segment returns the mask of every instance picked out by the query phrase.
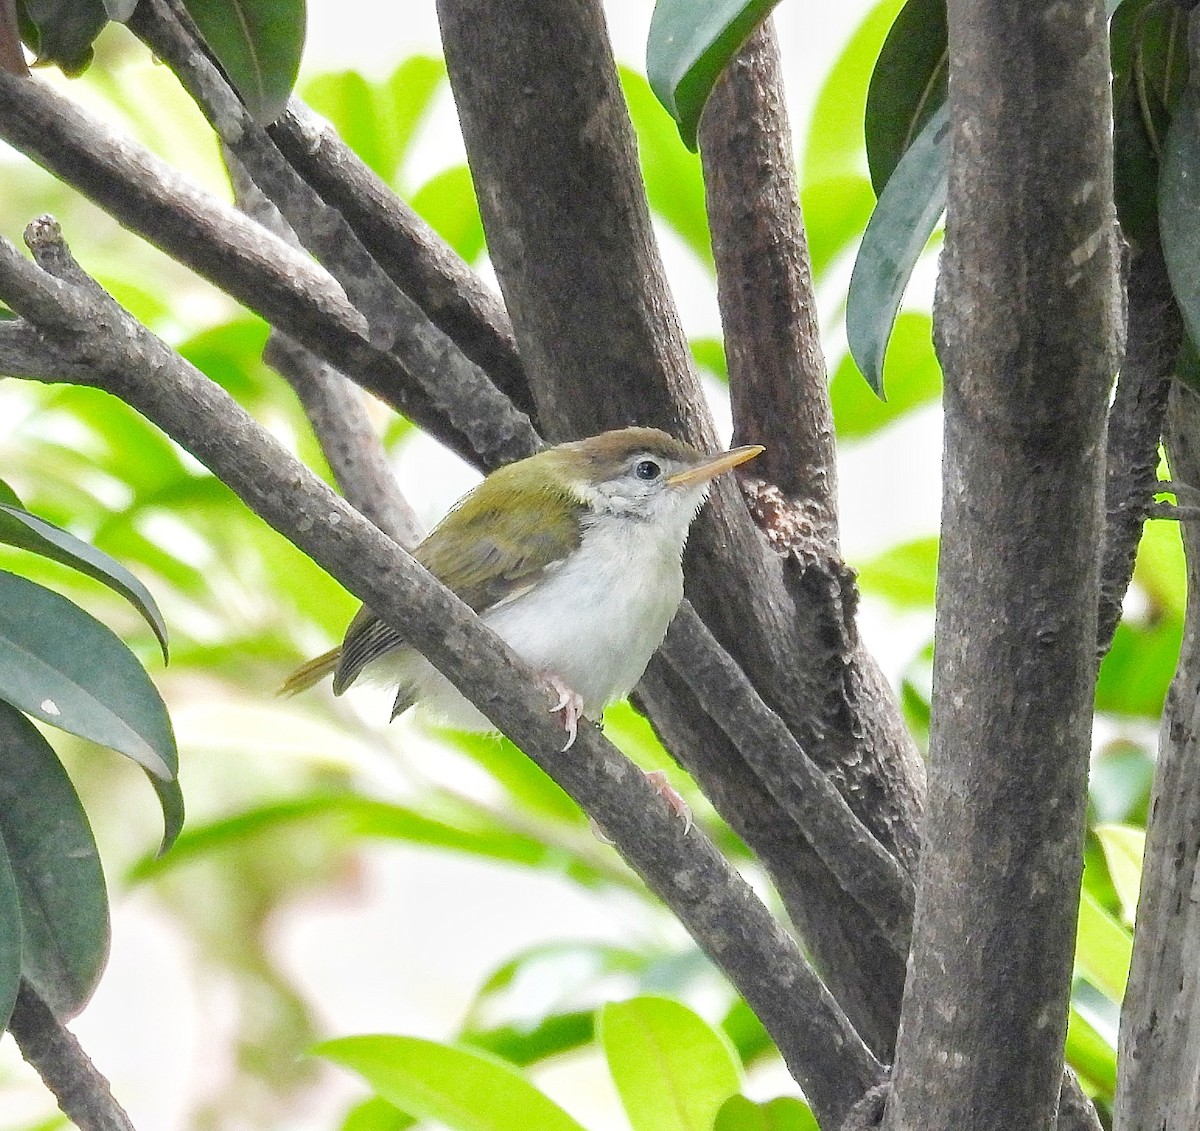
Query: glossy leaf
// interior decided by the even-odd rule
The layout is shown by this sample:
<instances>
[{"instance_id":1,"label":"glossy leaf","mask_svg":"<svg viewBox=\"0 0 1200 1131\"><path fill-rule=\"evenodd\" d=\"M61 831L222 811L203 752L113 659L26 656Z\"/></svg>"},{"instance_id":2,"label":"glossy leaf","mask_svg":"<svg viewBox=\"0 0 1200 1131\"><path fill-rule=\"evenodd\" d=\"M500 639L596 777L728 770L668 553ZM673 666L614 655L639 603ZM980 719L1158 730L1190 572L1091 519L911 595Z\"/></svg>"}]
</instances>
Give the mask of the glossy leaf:
<instances>
[{"instance_id":1,"label":"glossy leaf","mask_svg":"<svg viewBox=\"0 0 1200 1131\"><path fill-rule=\"evenodd\" d=\"M126 598L142 615L155 633L166 661L168 652L166 625L153 597L143 584L127 569L108 555L58 527L20 508L0 503L0 542L24 549L67 565L103 583Z\"/></svg>"},{"instance_id":2,"label":"glossy leaf","mask_svg":"<svg viewBox=\"0 0 1200 1131\"><path fill-rule=\"evenodd\" d=\"M1120 1003L1123 997L1128 976L1132 950L1132 939L1130 933L1102 908L1091 894L1084 891L1081 897L1075 960L1077 971L1113 1002Z\"/></svg>"},{"instance_id":3,"label":"glossy leaf","mask_svg":"<svg viewBox=\"0 0 1200 1131\"><path fill-rule=\"evenodd\" d=\"M255 121L262 125L270 124L282 113L297 78L306 32L306 0L184 0L185 6L203 37Z\"/></svg>"},{"instance_id":4,"label":"glossy leaf","mask_svg":"<svg viewBox=\"0 0 1200 1131\"><path fill-rule=\"evenodd\" d=\"M8 851L0 837L0 1033L6 1028L16 1000L21 978L22 935L20 898Z\"/></svg>"},{"instance_id":5,"label":"glossy leaf","mask_svg":"<svg viewBox=\"0 0 1200 1131\"><path fill-rule=\"evenodd\" d=\"M1101 843L1111 879L1121 903L1122 917L1127 926L1133 926L1139 895L1146 836L1145 829L1124 825L1102 824L1095 826L1093 831Z\"/></svg>"},{"instance_id":6,"label":"glossy leaf","mask_svg":"<svg viewBox=\"0 0 1200 1131\"><path fill-rule=\"evenodd\" d=\"M879 54L904 0L880 0L861 23L826 77L819 93L808 131L802 167L804 186L843 176L862 176L866 169L863 126L869 85Z\"/></svg>"},{"instance_id":7,"label":"glossy leaf","mask_svg":"<svg viewBox=\"0 0 1200 1131\"><path fill-rule=\"evenodd\" d=\"M436 174L412 196L411 205L450 246L468 263L475 263L485 248L485 237L472 179L467 165L459 165Z\"/></svg>"},{"instance_id":8,"label":"glossy leaf","mask_svg":"<svg viewBox=\"0 0 1200 1131\"><path fill-rule=\"evenodd\" d=\"M93 56L92 43L110 19L101 0L18 0L18 14L24 16L21 22L26 41L35 52L37 64L58 66L66 75L77 75L87 68Z\"/></svg>"},{"instance_id":9,"label":"glossy leaf","mask_svg":"<svg viewBox=\"0 0 1200 1131\"><path fill-rule=\"evenodd\" d=\"M705 104L722 70L752 32L771 12L779 0L710 0L701 4L693 0L657 0L649 29L646 72L652 89L667 110L678 123L680 134L688 148L695 149L699 121Z\"/></svg>"},{"instance_id":10,"label":"glossy leaf","mask_svg":"<svg viewBox=\"0 0 1200 1131\"><path fill-rule=\"evenodd\" d=\"M725 1037L687 1007L667 998L639 997L624 1002L607 1004L600 1012L599 1029L609 1068L634 1131L710 1131L721 1105L741 1087L740 1065Z\"/></svg>"},{"instance_id":11,"label":"glossy leaf","mask_svg":"<svg viewBox=\"0 0 1200 1131\"><path fill-rule=\"evenodd\" d=\"M653 212L670 226L707 265L712 265L711 236L708 225L700 158L683 144L675 124L655 96L645 77L623 66L620 70L620 80L637 137L639 158L648 202Z\"/></svg>"},{"instance_id":12,"label":"glossy leaf","mask_svg":"<svg viewBox=\"0 0 1200 1131\"><path fill-rule=\"evenodd\" d=\"M135 656L109 629L62 596L8 572L0 571L0 699L51 725L117 750L133 759L163 781L173 778L177 769L177 754L171 725L162 699Z\"/></svg>"},{"instance_id":13,"label":"glossy leaf","mask_svg":"<svg viewBox=\"0 0 1200 1131\"><path fill-rule=\"evenodd\" d=\"M864 128L867 157L875 194L880 195L903 155L935 112L946 102L948 64L946 0L908 0L895 19L880 52L872 74L865 109Z\"/></svg>"},{"instance_id":14,"label":"glossy leaf","mask_svg":"<svg viewBox=\"0 0 1200 1131\"><path fill-rule=\"evenodd\" d=\"M389 1036L356 1036L330 1041L317 1046L314 1053L359 1073L377 1093L398 1108L421 1119L435 1120L456 1131L581 1131L581 1125L524 1078L516 1068L486 1054L411 1037Z\"/></svg>"},{"instance_id":15,"label":"glossy leaf","mask_svg":"<svg viewBox=\"0 0 1200 1131\"><path fill-rule=\"evenodd\" d=\"M819 1131L815 1118L806 1104L799 1100L789 1097L780 1097L763 1104L755 1103L740 1094L730 1097L721 1108L712 1131Z\"/></svg>"},{"instance_id":16,"label":"glossy leaf","mask_svg":"<svg viewBox=\"0 0 1200 1131\"><path fill-rule=\"evenodd\" d=\"M888 340L912 270L935 229L945 207L949 158L949 116L944 106L932 117L900 161L881 196L864 235L852 274L847 301L846 325L849 349L871 388L883 397L883 364Z\"/></svg>"},{"instance_id":17,"label":"glossy leaf","mask_svg":"<svg viewBox=\"0 0 1200 1131\"><path fill-rule=\"evenodd\" d=\"M53 749L24 714L0 702L0 828L19 891L23 940L22 973L61 1020L77 1014L90 998L104 968L109 946L109 917L105 883L94 838L80 800Z\"/></svg>"},{"instance_id":18,"label":"glossy leaf","mask_svg":"<svg viewBox=\"0 0 1200 1131\"><path fill-rule=\"evenodd\" d=\"M831 378L830 393L836 433L840 439L847 440L869 436L888 426L909 412L937 401L942 392L943 378L932 340L932 321L927 313L905 310L897 316L886 351L883 369L883 384L887 391L887 400L882 400L869 388L852 356L846 353Z\"/></svg>"}]
</instances>

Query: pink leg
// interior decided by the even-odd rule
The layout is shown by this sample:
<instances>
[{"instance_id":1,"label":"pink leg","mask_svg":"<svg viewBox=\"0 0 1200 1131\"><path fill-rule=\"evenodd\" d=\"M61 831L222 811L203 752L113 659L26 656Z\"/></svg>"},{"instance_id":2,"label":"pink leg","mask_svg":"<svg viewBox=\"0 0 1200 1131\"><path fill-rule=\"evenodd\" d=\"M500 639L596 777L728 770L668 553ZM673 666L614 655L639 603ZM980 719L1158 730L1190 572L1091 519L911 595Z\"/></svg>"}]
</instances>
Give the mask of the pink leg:
<instances>
[{"instance_id":1,"label":"pink leg","mask_svg":"<svg viewBox=\"0 0 1200 1131\"><path fill-rule=\"evenodd\" d=\"M645 772L646 778L666 803L676 817L682 818L685 823L684 835L690 832L693 822L692 814L690 808L684 799L670 784L664 770Z\"/></svg>"},{"instance_id":2,"label":"pink leg","mask_svg":"<svg viewBox=\"0 0 1200 1131\"><path fill-rule=\"evenodd\" d=\"M564 727L568 736L563 751L569 750L576 740L579 720L583 717L583 702L581 696L567 685L557 676L552 673L547 673L546 678L559 697L550 709L550 713L562 713Z\"/></svg>"}]
</instances>

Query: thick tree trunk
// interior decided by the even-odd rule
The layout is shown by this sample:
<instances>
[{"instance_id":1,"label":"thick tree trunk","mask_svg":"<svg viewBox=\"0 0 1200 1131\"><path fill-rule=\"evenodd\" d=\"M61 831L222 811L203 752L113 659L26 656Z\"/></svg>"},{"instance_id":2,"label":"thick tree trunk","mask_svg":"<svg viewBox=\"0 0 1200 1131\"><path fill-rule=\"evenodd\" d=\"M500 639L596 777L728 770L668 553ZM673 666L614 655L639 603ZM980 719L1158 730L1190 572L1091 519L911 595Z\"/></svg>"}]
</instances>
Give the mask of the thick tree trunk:
<instances>
[{"instance_id":1,"label":"thick tree trunk","mask_svg":"<svg viewBox=\"0 0 1200 1131\"><path fill-rule=\"evenodd\" d=\"M894 1131L1048 1130L1055 1125L1075 935L1094 687L1105 409L1117 358L1119 305L1111 177L1110 96L1105 12L1100 0L1040 0L1022 5L950 0L949 21L953 143L946 244L935 319L946 384L944 489L929 787L912 954L886 1126Z\"/></svg>"}]
</instances>

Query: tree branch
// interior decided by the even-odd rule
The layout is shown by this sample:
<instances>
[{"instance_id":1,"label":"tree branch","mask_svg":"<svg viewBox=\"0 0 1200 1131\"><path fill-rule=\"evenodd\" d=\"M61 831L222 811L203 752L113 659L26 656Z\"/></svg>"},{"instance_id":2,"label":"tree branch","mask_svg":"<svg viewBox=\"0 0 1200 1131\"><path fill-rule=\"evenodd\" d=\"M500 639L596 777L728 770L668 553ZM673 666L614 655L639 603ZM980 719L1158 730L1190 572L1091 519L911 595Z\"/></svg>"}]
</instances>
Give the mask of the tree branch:
<instances>
[{"instance_id":1,"label":"tree branch","mask_svg":"<svg viewBox=\"0 0 1200 1131\"><path fill-rule=\"evenodd\" d=\"M1141 243L1133 252L1128 284L1126 350L1108 420L1105 503L1106 521L1101 573L1097 650L1101 658L1108 650L1121 617L1124 598L1130 582L1144 523L1156 491L1159 448L1171 379L1183 337L1182 319L1172 293L1159 242L1155 239Z\"/></svg>"},{"instance_id":2,"label":"tree branch","mask_svg":"<svg viewBox=\"0 0 1200 1131\"><path fill-rule=\"evenodd\" d=\"M51 221L33 223L27 236L41 269L26 261L10 243L0 241L0 294L53 340L68 345L94 368L94 382L121 397L208 466L255 511L398 630L600 823L629 863L667 904L758 1014L822 1119L833 1125L881 1075L881 1069L791 939L736 872L699 831L686 832L638 770L594 728L584 728L570 757L561 755L562 730L546 709L554 692L463 604L389 539L294 460L233 401L126 314L76 266Z\"/></svg>"},{"instance_id":3,"label":"tree branch","mask_svg":"<svg viewBox=\"0 0 1200 1131\"><path fill-rule=\"evenodd\" d=\"M1053 1127L1056 1117L1076 930L1094 695L1103 428L1119 340L1116 231L1112 197L1111 102L1106 20L1100 0L999 5L983 0L951 0L949 7L951 158L947 236L935 313L939 352L946 378L944 483L929 790L909 975L885 1127L892 1131Z\"/></svg>"},{"instance_id":4,"label":"tree branch","mask_svg":"<svg viewBox=\"0 0 1200 1131\"><path fill-rule=\"evenodd\" d=\"M35 1069L55 1098L62 1112L82 1131L135 1131L128 1116L112 1096L109 1083L96 1069L73 1035L56 1019L53 1013L28 982L22 980L15 1007L8 1026L25 1060Z\"/></svg>"},{"instance_id":5,"label":"tree branch","mask_svg":"<svg viewBox=\"0 0 1200 1131\"><path fill-rule=\"evenodd\" d=\"M820 540L837 550L836 450L816 302L794 168L794 152L786 111L778 46L772 21L768 19L752 34L715 86L700 121L699 136L709 221L712 232L736 443L755 441L767 446L756 472L803 508Z\"/></svg>"},{"instance_id":6,"label":"tree branch","mask_svg":"<svg viewBox=\"0 0 1200 1131\"><path fill-rule=\"evenodd\" d=\"M169 166L39 82L0 74L0 136L93 200L125 225L210 281L427 430L465 458L477 458L490 468L534 452L541 443L528 420L483 379L463 391L460 386L439 387L434 400L395 357L371 344L366 323L326 272L258 225L190 184ZM461 390L467 403L448 404L447 397ZM434 374L421 373L427 389L442 367L436 364Z\"/></svg>"},{"instance_id":7,"label":"tree branch","mask_svg":"<svg viewBox=\"0 0 1200 1131\"><path fill-rule=\"evenodd\" d=\"M1200 1015L1200 745L1200 530L1194 521L1181 522L1188 571L1185 631L1178 668L1165 705L1147 832L1131 968L1121 1016L1115 1125L1121 1128L1182 1128L1200 1125L1200 1040L1194 1028ZM1178 383L1171 392L1167 423L1167 447L1173 475L1188 484L1200 484L1200 397Z\"/></svg>"},{"instance_id":8,"label":"tree branch","mask_svg":"<svg viewBox=\"0 0 1200 1131\"><path fill-rule=\"evenodd\" d=\"M712 424L695 378L655 246L629 124L599 3L589 0L438 0L444 48L492 256L542 422L551 436L581 435L635 421L663 426L702 446L712 444ZM801 570L807 580L785 583L786 565L756 530L734 482L718 483L689 540L686 570L689 597L701 617L817 764L835 778L856 816L907 865L915 858L920 765L882 679L846 634L842 591L817 579L850 577L822 558ZM875 1049L884 1054L894 1038L904 968L897 963L886 986L876 978L878 962L863 933L841 929L858 915L858 904L827 877L799 892L797 878L825 872L804 840L773 835L787 820L765 788L754 795L769 807L740 830L786 893L794 920L814 929L804 939L833 983L858 984L850 997L869 1006L853 1020ZM706 763L707 751L677 740L703 741L720 731L688 720L689 705L671 705L684 681L680 672L643 698L676 757L690 767ZM717 804L733 792L704 787ZM721 809L736 827L737 813Z\"/></svg>"}]
</instances>

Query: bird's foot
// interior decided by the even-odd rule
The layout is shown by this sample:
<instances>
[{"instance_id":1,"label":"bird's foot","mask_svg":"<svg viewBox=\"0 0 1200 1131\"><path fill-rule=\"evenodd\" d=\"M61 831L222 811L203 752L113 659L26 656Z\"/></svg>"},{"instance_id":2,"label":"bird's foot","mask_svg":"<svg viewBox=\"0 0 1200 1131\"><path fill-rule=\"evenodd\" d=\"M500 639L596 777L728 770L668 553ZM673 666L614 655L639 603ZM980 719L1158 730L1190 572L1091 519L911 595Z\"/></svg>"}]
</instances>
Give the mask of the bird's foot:
<instances>
[{"instance_id":1,"label":"bird's foot","mask_svg":"<svg viewBox=\"0 0 1200 1131\"><path fill-rule=\"evenodd\" d=\"M567 685L557 676L552 673L547 673L546 678L559 697L550 709L550 714L562 713L563 725L568 737L563 751L569 750L576 740L579 720L583 717L583 701L581 696Z\"/></svg>"},{"instance_id":2,"label":"bird's foot","mask_svg":"<svg viewBox=\"0 0 1200 1131\"><path fill-rule=\"evenodd\" d=\"M689 806L680 793L669 783L665 770L645 771L647 780L664 800L675 816L683 819L685 824L684 835L688 834L693 824L693 817Z\"/></svg>"}]
</instances>

